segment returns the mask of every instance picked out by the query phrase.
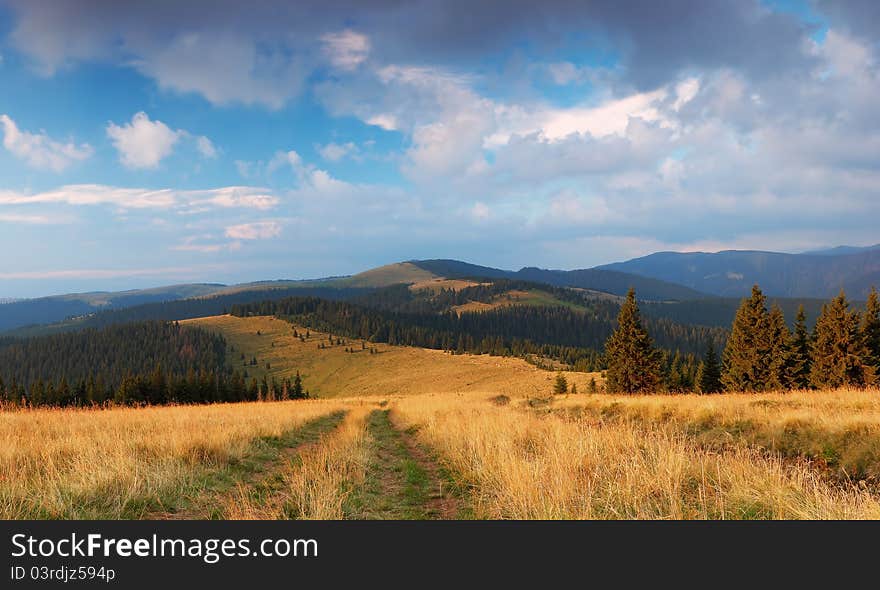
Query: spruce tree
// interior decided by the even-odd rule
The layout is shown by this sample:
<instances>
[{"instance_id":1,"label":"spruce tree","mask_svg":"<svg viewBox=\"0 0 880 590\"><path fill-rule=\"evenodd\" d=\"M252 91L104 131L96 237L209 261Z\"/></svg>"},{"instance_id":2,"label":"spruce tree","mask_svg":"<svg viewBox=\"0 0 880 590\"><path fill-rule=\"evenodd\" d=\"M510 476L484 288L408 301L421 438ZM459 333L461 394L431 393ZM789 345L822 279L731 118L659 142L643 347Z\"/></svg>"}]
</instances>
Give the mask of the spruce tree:
<instances>
[{"instance_id":1,"label":"spruce tree","mask_svg":"<svg viewBox=\"0 0 880 590\"><path fill-rule=\"evenodd\" d=\"M754 284L751 296L743 300L736 314L723 356L722 382L726 390L735 391L767 391L780 387L782 345L780 341L787 333L779 328L780 313L776 312L771 316L766 307L766 298L758 286Z\"/></svg>"},{"instance_id":2,"label":"spruce tree","mask_svg":"<svg viewBox=\"0 0 880 590\"><path fill-rule=\"evenodd\" d=\"M562 373L558 373L556 379L554 383L553 392L555 394L564 394L568 392L568 385L567 381L565 377Z\"/></svg>"},{"instance_id":3,"label":"spruce tree","mask_svg":"<svg viewBox=\"0 0 880 590\"><path fill-rule=\"evenodd\" d=\"M763 347L763 352L766 356L769 368L768 379L766 385L766 389L774 390L783 388L785 383L785 362L788 355L788 342L791 336L785 321L782 309L775 303L767 316L767 328L764 332L765 342Z\"/></svg>"},{"instance_id":4,"label":"spruce tree","mask_svg":"<svg viewBox=\"0 0 880 590\"><path fill-rule=\"evenodd\" d=\"M849 303L842 289L840 294L829 303L823 306L821 315L817 320L811 358L812 363L810 377L811 385L817 388L826 389L847 386L863 386L865 381L864 358L865 352L859 326L859 313L849 310Z\"/></svg>"},{"instance_id":5,"label":"spruce tree","mask_svg":"<svg viewBox=\"0 0 880 590\"><path fill-rule=\"evenodd\" d=\"M294 399L301 399L306 397L303 388L302 379L299 371L297 371L294 380L291 392L291 397Z\"/></svg>"},{"instance_id":6,"label":"spruce tree","mask_svg":"<svg viewBox=\"0 0 880 590\"><path fill-rule=\"evenodd\" d=\"M787 347L785 363L785 373L784 386L789 389L807 389L810 385L811 349L811 337L807 329L804 306L800 305L797 314L794 329L790 337Z\"/></svg>"},{"instance_id":7,"label":"spruce tree","mask_svg":"<svg viewBox=\"0 0 880 590\"><path fill-rule=\"evenodd\" d=\"M700 372L698 384L700 393L708 394L722 392L723 386L721 379L721 368L714 346L710 341L700 367Z\"/></svg>"},{"instance_id":8,"label":"spruce tree","mask_svg":"<svg viewBox=\"0 0 880 590\"><path fill-rule=\"evenodd\" d=\"M872 286L866 305L861 328L861 337L863 342L866 368L866 384L880 384L880 297L876 288Z\"/></svg>"},{"instance_id":9,"label":"spruce tree","mask_svg":"<svg viewBox=\"0 0 880 590\"><path fill-rule=\"evenodd\" d=\"M622 305L618 317L616 329L605 344L606 376L606 390L610 393L632 393L657 391L662 383L661 374L661 358L659 353L653 346L653 341L642 325L639 308L635 296L635 290L630 288L625 301Z\"/></svg>"}]
</instances>

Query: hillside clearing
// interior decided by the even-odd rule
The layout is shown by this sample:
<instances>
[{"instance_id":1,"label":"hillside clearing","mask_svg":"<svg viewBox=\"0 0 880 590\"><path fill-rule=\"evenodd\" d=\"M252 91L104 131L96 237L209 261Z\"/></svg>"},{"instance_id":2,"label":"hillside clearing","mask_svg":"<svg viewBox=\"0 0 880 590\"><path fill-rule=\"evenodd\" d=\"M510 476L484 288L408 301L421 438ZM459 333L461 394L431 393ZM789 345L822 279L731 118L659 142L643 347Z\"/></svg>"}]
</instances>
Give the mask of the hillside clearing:
<instances>
[{"instance_id":1,"label":"hillside clearing","mask_svg":"<svg viewBox=\"0 0 880 590\"><path fill-rule=\"evenodd\" d=\"M266 316L242 318L226 315L180 322L221 332L236 351L228 354L231 366L247 370L250 377L273 376L280 379L294 376L297 370L302 375L305 387L316 397L390 396L445 392L500 394L522 397L550 395L556 374L538 368L521 359L483 355L453 355L442 351L345 339L345 344L329 345L329 335L290 324L282 320ZM599 373L565 372L568 383L575 383L579 391L587 391L591 377L601 382ZM258 362L255 366L245 365L255 357ZM293 336L294 329L303 337L305 341Z\"/></svg>"},{"instance_id":2,"label":"hillside clearing","mask_svg":"<svg viewBox=\"0 0 880 590\"><path fill-rule=\"evenodd\" d=\"M477 301L473 301L453 307L452 310L459 313L488 311L508 306L517 305L548 306L560 306L583 311L583 307L569 301L564 301L557 298L545 291L534 289L532 290L512 290L495 296L489 303Z\"/></svg>"}]
</instances>

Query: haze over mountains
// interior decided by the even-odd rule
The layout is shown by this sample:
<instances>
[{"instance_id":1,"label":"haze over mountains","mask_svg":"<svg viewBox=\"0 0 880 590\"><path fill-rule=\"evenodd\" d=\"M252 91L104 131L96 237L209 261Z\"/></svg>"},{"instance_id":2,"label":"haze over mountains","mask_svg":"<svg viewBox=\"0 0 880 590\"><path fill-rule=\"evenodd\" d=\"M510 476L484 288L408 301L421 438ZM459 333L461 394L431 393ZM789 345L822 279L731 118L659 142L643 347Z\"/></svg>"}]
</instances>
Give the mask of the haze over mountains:
<instances>
[{"instance_id":1,"label":"haze over mountains","mask_svg":"<svg viewBox=\"0 0 880 590\"><path fill-rule=\"evenodd\" d=\"M716 298L739 298L748 294L755 282L772 298L809 299L828 299L844 288L852 299L863 300L872 285L880 285L880 245L862 248L845 246L799 254L754 251L690 252L660 252L627 261L587 269L555 270L527 267L515 271L477 265L456 260L413 260L371 269L352 276L293 281L289 280L263 281L230 286L221 284L185 284L141 290L72 294L0 303L0 332L31 325L48 324L105 310L116 310L166 302L211 298L219 312L228 304L240 299L250 301L298 294L337 297L353 296L368 290L402 283L417 284L442 279L505 279L565 287L619 296L633 286L641 300L659 302L688 302L688 316L692 307L712 309L711 317L717 317L715 310L719 305L726 309L733 305L732 301L711 302Z\"/></svg>"}]
</instances>

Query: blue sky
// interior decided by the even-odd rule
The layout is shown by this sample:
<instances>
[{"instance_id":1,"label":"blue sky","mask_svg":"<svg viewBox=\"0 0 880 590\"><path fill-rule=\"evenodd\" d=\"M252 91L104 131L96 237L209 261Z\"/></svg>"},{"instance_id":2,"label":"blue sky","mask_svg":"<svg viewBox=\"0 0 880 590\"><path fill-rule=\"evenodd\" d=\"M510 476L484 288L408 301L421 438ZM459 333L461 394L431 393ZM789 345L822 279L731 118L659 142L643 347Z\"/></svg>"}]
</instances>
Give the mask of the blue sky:
<instances>
[{"instance_id":1,"label":"blue sky","mask_svg":"<svg viewBox=\"0 0 880 590\"><path fill-rule=\"evenodd\" d=\"M0 0L0 298L199 281L225 282L347 274L401 259L449 257L502 267L582 268L662 250L762 249L796 251L843 243L861 245L880 242L880 134L879 3L862 0L824 1L686 0L671 2L458 2L275 2L98 2Z\"/></svg>"}]
</instances>

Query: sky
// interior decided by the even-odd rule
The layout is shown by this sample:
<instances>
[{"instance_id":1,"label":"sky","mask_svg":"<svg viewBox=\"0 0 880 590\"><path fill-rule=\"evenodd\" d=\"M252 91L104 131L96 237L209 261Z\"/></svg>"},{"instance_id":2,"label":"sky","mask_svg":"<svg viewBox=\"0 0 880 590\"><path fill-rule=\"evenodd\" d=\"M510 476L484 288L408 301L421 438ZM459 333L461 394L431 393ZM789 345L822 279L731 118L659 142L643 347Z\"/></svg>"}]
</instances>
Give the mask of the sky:
<instances>
[{"instance_id":1,"label":"sky","mask_svg":"<svg viewBox=\"0 0 880 590\"><path fill-rule=\"evenodd\" d=\"M230 1L0 0L0 299L194 282L224 282L344 275L404 259L453 258L499 267L584 268L664 250L758 249L793 252L840 244L865 245L880 242L880 3L873 0L710 0L632 1L516 0Z\"/></svg>"}]
</instances>

